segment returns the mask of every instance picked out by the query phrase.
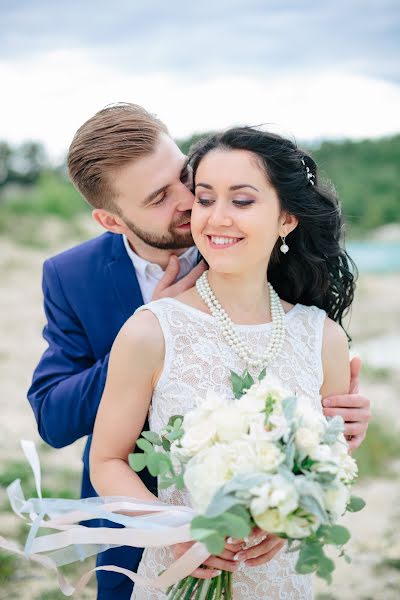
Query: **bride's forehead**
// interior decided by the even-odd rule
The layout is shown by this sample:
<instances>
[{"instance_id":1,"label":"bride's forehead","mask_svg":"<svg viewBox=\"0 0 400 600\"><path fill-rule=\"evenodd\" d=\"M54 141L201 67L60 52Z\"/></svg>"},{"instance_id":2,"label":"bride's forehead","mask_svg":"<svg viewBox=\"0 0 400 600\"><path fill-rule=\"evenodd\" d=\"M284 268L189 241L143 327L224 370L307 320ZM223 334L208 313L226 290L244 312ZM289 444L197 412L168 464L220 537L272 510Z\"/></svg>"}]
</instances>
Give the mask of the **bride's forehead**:
<instances>
[{"instance_id":1,"label":"bride's forehead","mask_svg":"<svg viewBox=\"0 0 400 600\"><path fill-rule=\"evenodd\" d=\"M209 152L201 161L198 166L196 174L196 183L205 178L211 178L216 181L221 182L225 180L232 184L233 180L237 180L237 183L242 183L243 176L251 177L254 180L266 183L266 174L264 169L258 156L252 152L247 150L234 150L219 148Z\"/></svg>"}]
</instances>

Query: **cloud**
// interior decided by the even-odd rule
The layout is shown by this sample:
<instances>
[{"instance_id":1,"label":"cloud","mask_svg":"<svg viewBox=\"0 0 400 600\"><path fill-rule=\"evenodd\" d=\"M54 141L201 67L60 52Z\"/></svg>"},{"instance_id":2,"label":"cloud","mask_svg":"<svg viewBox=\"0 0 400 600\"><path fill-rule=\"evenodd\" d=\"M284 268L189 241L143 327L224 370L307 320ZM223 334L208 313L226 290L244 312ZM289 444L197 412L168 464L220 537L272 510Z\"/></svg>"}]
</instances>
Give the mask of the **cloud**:
<instances>
[{"instance_id":1,"label":"cloud","mask_svg":"<svg viewBox=\"0 0 400 600\"><path fill-rule=\"evenodd\" d=\"M338 0L329 3L310 0L204 0L193 4L183 0L154 0L147 2L120 0L111 5L108 1L86 2L79 0L57 3L51 0L3 0L0 10L2 28L0 55L9 60L20 59L59 50L85 49L96 60L126 73L144 74L161 72L179 73L192 80L229 75L268 77L291 73L301 69L320 71L335 69L354 74L399 82L400 6L397 0Z\"/></svg>"},{"instance_id":2,"label":"cloud","mask_svg":"<svg viewBox=\"0 0 400 600\"><path fill-rule=\"evenodd\" d=\"M244 75L223 75L189 81L178 73L127 74L93 59L92 55L84 50L56 51L14 63L0 62L0 80L9 82L0 95L0 108L2 116L2 136L11 141L18 142L28 138L44 140L53 157L61 157L67 148L77 128L103 106L115 101L132 101L143 105L167 123L173 136L183 137L195 131L204 131L239 124L254 124L265 123L282 133L303 140L327 138L380 136L400 131L400 86L371 77L343 74L341 70L313 69L276 75L267 79Z\"/></svg>"}]
</instances>

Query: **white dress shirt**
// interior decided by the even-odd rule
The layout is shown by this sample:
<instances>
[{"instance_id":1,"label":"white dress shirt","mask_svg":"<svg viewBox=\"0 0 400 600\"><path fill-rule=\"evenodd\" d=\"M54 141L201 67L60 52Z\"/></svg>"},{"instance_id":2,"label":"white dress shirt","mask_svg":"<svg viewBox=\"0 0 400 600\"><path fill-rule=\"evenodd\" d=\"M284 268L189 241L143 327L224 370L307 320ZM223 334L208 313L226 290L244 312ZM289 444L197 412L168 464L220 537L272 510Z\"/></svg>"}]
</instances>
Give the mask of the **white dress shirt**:
<instances>
[{"instance_id":1,"label":"white dress shirt","mask_svg":"<svg viewBox=\"0 0 400 600\"><path fill-rule=\"evenodd\" d=\"M151 301L155 289L158 283L164 275L165 271L157 264L148 261L137 255L131 247L126 236L122 236L127 253L130 258L135 269L138 281L142 294L144 303L146 304ZM180 263L180 269L177 280L181 279L190 272L197 263L198 251L196 247L192 246L181 255L177 257Z\"/></svg>"}]
</instances>

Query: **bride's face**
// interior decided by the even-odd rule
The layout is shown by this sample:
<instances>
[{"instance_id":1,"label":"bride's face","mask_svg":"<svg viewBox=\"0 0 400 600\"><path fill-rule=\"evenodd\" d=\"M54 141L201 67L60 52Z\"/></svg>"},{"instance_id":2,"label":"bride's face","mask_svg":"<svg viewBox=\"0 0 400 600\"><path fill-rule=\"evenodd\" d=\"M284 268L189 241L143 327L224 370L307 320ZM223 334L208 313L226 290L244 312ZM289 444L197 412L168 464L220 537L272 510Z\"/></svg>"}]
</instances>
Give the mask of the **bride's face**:
<instances>
[{"instance_id":1,"label":"bride's face","mask_svg":"<svg viewBox=\"0 0 400 600\"><path fill-rule=\"evenodd\" d=\"M284 221L276 191L269 182L255 155L249 151L216 149L210 152L203 158L198 167L195 179L195 200L191 217L192 234L195 244L212 269L218 272L237 274L258 266L266 270L272 250L280 234L283 234L282 225Z\"/></svg>"}]
</instances>

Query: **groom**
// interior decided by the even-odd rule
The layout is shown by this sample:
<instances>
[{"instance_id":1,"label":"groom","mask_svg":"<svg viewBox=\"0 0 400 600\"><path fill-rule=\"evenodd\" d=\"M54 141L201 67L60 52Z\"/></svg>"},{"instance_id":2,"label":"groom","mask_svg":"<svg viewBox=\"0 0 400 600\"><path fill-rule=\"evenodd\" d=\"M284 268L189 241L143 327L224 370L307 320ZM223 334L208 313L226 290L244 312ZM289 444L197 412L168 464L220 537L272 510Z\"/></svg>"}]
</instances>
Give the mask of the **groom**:
<instances>
[{"instance_id":1,"label":"groom","mask_svg":"<svg viewBox=\"0 0 400 600\"><path fill-rule=\"evenodd\" d=\"M110 349L119 330L135 309L151 300L165 296L175 296L192 286L206 267L202 262L197 265L198 255L190 233L190 217L193 200L191 189L191 177L186 158L169 135L165 125L141 107L133 104L118 104L106 108L84 123L74 136L68 155L68 163L71 179L82 195L93 208L93 217L107 232L98 237L51 258L44 263L43 278L44 307L47 319L44 335L48 345L34 373L28 396L36 418L40 435L49 444L57 448L67 446L82 437L88 436L83 458L82 497L96 496L89 476L89 453L94 421L105 383ZM370 402L358 393L359 359L352 359L351 394L324 399L324 412L327 416L342 415L346 422L345 434L351 437L350 448L357 448L364 439L370 416ZM99 571L98 576L98 600L129 600L133 585L124 575ZM142 550L124 547L113 549L99 555L97 565L115 564L136 571ZM142 481L156 493L156 481L146 472Z\"/></svg>"}]
</instances>

